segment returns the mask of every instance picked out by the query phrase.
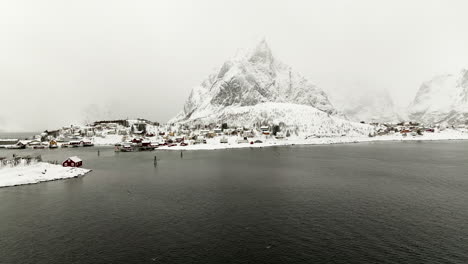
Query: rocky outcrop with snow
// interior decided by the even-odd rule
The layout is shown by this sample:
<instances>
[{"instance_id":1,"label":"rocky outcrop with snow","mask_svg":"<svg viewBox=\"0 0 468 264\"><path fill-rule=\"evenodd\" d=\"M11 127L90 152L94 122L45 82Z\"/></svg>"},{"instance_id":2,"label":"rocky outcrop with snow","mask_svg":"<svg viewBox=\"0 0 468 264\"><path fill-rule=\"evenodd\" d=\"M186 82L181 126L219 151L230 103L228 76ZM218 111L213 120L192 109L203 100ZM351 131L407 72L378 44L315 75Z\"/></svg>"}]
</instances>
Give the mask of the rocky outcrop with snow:
<instances>
[{"instance_id":1,"label":"rocky outcrop with snow","mask_svg":"<svg viewBox=\"0 0 468 264\"><path fill-rule=\"evenodd\" d=\"M338 112L330 102L324 91L312 84L308 80L288 66L275 59L267 43L264 39L252 51L227 61L222 65L218 71L210 75L201 85L194 88L184 106L183 110L168 123L190 124L197 123L205 124L226 122L231 125L240 125L249 126L259 123L272 122L302 131L313 134L326 131L331 134L345 134L352 130L361 134L367 134L370 127L343 120L334 116Z\"/></svg>"},{"instance_id":2,"label":"rocky outcrop with snow","mask_svg":"<svg viewBox=\"0 0 468 264\"><path fill-rule=\"evenodd\" d=\"M437 123L446 123L451 125L458 124L466 124L468 121L468 70L462 70L458 75L444 75L438 76L429 81L423 83L419 89L414 99L409 108L409 117L414 120L426 123L436 124Z\"/></svg>"}]
</instances>

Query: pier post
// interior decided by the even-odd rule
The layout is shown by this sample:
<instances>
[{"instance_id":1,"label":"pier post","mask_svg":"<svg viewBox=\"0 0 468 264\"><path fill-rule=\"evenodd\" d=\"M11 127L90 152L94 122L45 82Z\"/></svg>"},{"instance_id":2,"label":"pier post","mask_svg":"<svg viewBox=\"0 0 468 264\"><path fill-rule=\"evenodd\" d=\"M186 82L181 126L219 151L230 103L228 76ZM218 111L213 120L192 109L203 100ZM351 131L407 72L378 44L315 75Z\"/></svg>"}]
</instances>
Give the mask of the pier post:
<instances>
[{"instance_id":1,"label":"pier post","mask_svg":"<svg viewBox=\"0 0 468 264\"><path fill-rule=\"evenodd\" d=\"M157 156L154 156L154 165L156 168L157 164Z\"/></svg>"},{"instance_id":2,"label":"pier post","mask_svg":"<svg viewBox=\"0 0 468 264\"><path fill-rule=\"evenodd\" d=\"M100 150L98 150L97 153L98 156L100 156Z\"/></svg>"},{"instance_id":3,"label":"pier post","mask_svg":"<svg viewBox=\"0 0 468 264\"><path fill-rule=\"evenodd\" d=\"M180 158L183 158L183 152L181 150L180 154Z\"/></svg>"}]
</instances>

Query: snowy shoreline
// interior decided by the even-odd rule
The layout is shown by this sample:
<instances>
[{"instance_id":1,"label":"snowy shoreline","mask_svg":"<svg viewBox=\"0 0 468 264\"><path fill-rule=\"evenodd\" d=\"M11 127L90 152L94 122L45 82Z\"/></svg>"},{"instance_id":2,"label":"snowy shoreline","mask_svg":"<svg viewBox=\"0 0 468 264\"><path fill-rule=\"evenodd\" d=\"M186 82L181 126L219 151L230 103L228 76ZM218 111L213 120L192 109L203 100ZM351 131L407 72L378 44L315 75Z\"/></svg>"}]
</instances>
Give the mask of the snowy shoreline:
<instances>
[{"instance_id":1,"label":"snowy shoreline","mask_svg":"<svg viewBox=\"0 0 468 264\"><path fill-rule=\"evenodd\" d=\"M281 140L261 137L249 139L250 142L259 139L264 143L256 143L252 144L248 143L237 143L236 141L239 137L228 137L228 143L220 143L219 138L207 139L207 144L193 144L186 146L181 146L179 145L170 147L166 146L161 146L155 150L166 150L171 151L178 150L214 150L227 149L250 148L257 148L279 146L306 145L320 145L339 144L362 143L366 142L415 141L464 140L468 140L468 133L455 130L446 130L446 131L431 133L426 133L421 136L408 136L404 137L400 134L378 136L372 137L351 137L347 136L339 137L317 137L305 139L297 137L293 137ZM94 141L96 146L112 146L117 142L111 142L111 140L106 140L104 142Z\"/></svg>"},{"instance_id":2,"label":"snowy shoreline","mask_svg":"<svg viewBox=\"0 0 468 264\"><path fill-rule=\"evenodd\" d=\"M90 172L92 170L81 168L65 167L44 162L38 162L29 165L23 164L16 166L6 166L0 167L0 188L31 184L56 180L73 178L84 175Z\"/></svg>"},{"instance_id":3,"label":"snowy shoreline","mask_svg":"<svg viewBox=\"0 0 468 264\"><path fill-rule=\"evenodd\" d=\"M261 148L265 147L286 146L296 146L303 145L301 146L312 145L323 145L346 144L362 143L379 142L391 142L418 141L439 141L462 140L468 140L468 136L461 138L426 138L420 137L404 139L400 138L391 138L389 137L377 139L373 138L348 138L344 139L338 138L322 138L318 140L291 140L280 142L271 143L251 144L241 144L227 145L229 144L221 145L212 145L208 144L200 145L194 145L182 147L183 146L165 147L161 147L155 150L165 150L169 151L182 150L213 150L228 149L251 148Z\"/></svg>"}]
</instances>

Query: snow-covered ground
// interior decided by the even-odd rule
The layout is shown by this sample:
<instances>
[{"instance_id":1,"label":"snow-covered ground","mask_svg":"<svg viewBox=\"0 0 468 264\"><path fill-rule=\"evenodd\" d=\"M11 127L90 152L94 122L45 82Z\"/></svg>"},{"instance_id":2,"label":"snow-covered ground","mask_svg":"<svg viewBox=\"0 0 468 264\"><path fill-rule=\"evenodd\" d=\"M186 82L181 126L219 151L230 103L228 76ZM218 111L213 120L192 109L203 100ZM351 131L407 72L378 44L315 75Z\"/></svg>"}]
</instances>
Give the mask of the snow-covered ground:
<instances>
[{"instance_id":1,"label":"snow-covered ground","mask_svg":"<svg viewBox=\"0 0 468 264\"><path fill-rule=\"evenodd\" d=\"M369 141L414 141L423 140L427 141L442 140L468 140L468 132L464 131L457 130L451 129L447 129L439 132L431 133L425 133L421 136L413 136L409 135L405 137L398 133L391 135L381 136L377 136L373 138L369 138Z\"/></svg>"},{"instance_id":2,"label":"snow-covered ground","mask_svg":"<svg viewBox=\"0 0 468 264\"><path fill-rule=\"evenodd\" d=\"M117 143L118 143L122 142L123 136L119 135L107 135L104 137L96 137L98 136L92 137L92 141L94 145L99 146L114 145Z\"/></svg>"},{"instance_id":3,"label":"snow-covered ground","mask_svg":"<svg viewBox=\"0 0 468 264\"><path fill-rule=\"evenodd\" d=\"M8 165L4 166L0 166L0 187L4 187L28 184L32 184L46 181L50 181L54 180L71 178L83 175L91 171L89 169L79 168L63 167L60 165L56 165L43 162L39 162L28 165L24 164L24 163L17 166L12 167Z\"/></svg>"},{"instance_id":4,"label":"snow-covered ground","mask_svg":"<svg viewBox=\"0 0 468 264\"><path fill-rule=\"evenodd\" d=\"M306 138L292 137L285 139L279 140L271 138L267 139L264 137L249 139L249 141L261 140L263 143L256 143L252 144L248 143L237 143L236 141L238 137L228 137L228 143L220 143L218 138L207 140L207 144L200 144L184 146L163 147L159 147L158 150L204 150L223 149L246 148L278 146L297 145L310 145L333 144L355 143L364 142L391 141L424 141L447 140L468 140L468 133L455 130L446 129L445 131L433 133L426 133L421 136L413 136L409 135L405 137L398 133L392 135L388 135L372 137L354 137L350 136L336 137L324 137Z\"/></svg>"}]
</instances>

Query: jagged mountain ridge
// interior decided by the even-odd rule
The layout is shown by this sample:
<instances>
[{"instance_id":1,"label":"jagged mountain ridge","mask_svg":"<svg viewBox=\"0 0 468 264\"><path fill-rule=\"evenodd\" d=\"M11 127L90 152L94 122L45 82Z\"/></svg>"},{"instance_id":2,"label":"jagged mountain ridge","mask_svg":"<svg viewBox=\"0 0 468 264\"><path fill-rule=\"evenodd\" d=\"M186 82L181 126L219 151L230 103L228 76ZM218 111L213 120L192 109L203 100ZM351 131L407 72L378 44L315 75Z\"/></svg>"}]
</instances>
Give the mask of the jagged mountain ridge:
<instances>
[{"instance_id":1,"label":"jagged mountain ridge","mask_svg":"<svg viewBox=\"0 0 468 264\"><path fill-rule=\"evenodd\" d=\"M335 116L338 112L330 102L325 92L311 83L305 78L290 67L275 59L267 43L264 39L250 52L244 55L238 56L225 62L220 69L192 90L181 112L168 123L190 124L199 123L203 124L227 122L231 125L242 125L249 126L262 122L282 123L284 127L296 130L305 131L310 134L324 133L327 129L329 134L338 135L353 133L358 134L369 134L369 127L341 119Z\"/></svg>"},{"instance_id":2,"label":"jagged mountain ridge","mask_svg":"<svg viewBox=\"0 0 468 264\"><path fill-rule=\"evenodd\" d=\"M446 123L451 125L460 124L464 124L468 122L468 70L464 69L458 74L454 75L450 74L437 76L430 80L423 83L420 87L413 101L409 107L409 117L413 120L431 124Z\"/></svg>"},{"instance_id":3,"label":"jagged mountain ridge","mask_svg":"<svg viewBox=\"0 0 468 264\"><path fill-rule=\"evenodd\" d=\"M318 87L310 83L302 76L284 64L274 58L271 50L265 40L262 40L252 52L234 58L225 62L220 69L216 73L212 74L199 86L193 89L188 99L185 104L183 112L175 119L182 120L191 118L195 112L203 112L203 108L210 107L220 108L235 105L240 106L248 106L268 102L291 103L309 105L331 114L335 114L336 110L329 101L327 95Z\"/></svg>"}]
</instances>

